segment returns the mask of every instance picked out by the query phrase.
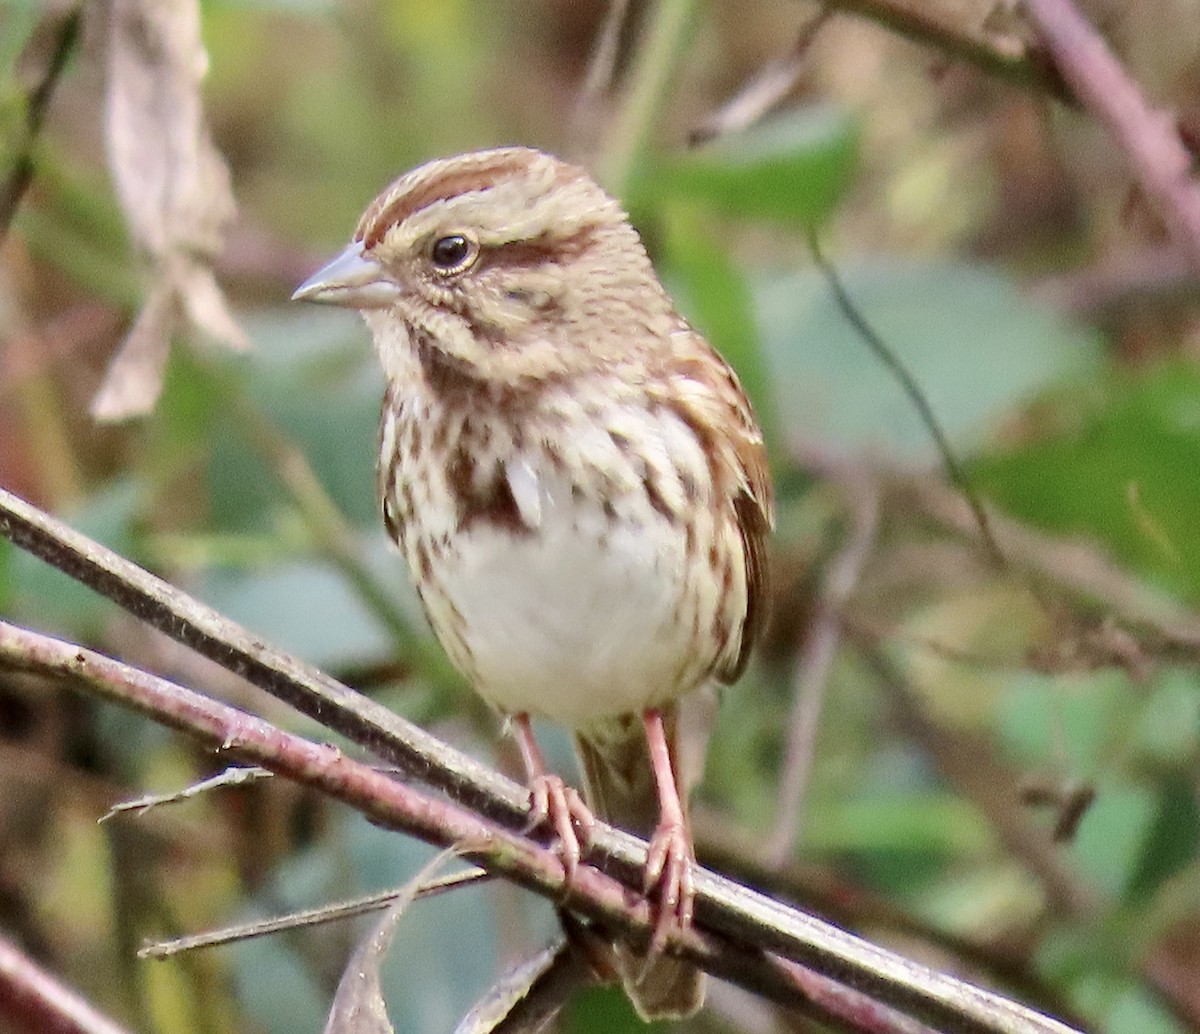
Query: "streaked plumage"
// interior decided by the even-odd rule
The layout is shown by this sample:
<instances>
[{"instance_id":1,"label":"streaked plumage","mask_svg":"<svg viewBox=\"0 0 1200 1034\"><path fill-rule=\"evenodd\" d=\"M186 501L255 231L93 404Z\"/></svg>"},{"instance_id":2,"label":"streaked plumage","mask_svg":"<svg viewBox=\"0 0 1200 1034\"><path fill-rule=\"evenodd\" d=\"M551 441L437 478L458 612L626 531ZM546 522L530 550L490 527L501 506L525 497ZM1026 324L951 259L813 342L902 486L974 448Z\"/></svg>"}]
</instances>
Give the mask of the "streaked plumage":
<instances>
[{"instance_id":1,"label":"streaked plumage","mask_svg":"<svg viewBox=\"0 0 1200 1034\"><path fill-rule=\"evenodd\" d=\"M531 149L505 148L431 162L395 180L365 212L348 251L297 294L362 307L388 378L380 445L379 485L387 528L402 548L430 621L451 658L486 700L504 713L542 715L572 727L580 741L591 799L606 818L645 834L653 832L653 781L630 776L639 755L650 772L637 715L661 713L670 732L675 701L712 679L737 678L762 619L766 591L765 542L774 514L763 440L743 391L727 364L675 311L622 209L580 169ZM630 993L645 1015L681 1015L699 1006L700 984L681 963L663 959L641 967L646 979Z\"/></svg>"}]
</instances>

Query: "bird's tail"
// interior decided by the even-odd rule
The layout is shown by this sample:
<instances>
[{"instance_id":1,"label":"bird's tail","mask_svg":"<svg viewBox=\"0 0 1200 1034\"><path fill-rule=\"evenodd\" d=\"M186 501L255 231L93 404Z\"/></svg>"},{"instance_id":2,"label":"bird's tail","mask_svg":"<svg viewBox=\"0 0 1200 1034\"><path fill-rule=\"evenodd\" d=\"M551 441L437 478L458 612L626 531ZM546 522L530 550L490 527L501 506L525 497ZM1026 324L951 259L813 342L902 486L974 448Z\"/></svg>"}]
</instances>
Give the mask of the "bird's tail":
<instances>
[{"instance_id":1,"label":"bird's tail","mask_svg":"<svg viewBox=\"0 0 1200 1034\"><path fill-rule=\"evenodd\" d=\"M576 734L575 742L583 773L586 801L593 813L604 821L642 837L651 837L659 818L658 796L642 724L636 717L628 716ZM678 1019L694 1015L704 1003L705 975L689 963L662 955L651 960L622 945L615 949L616 964L626 991L643 1020ZM678 715L676 706L661 710L673 765L686 812L686 785L679 782Z\"/></svg>"}]
</instances>

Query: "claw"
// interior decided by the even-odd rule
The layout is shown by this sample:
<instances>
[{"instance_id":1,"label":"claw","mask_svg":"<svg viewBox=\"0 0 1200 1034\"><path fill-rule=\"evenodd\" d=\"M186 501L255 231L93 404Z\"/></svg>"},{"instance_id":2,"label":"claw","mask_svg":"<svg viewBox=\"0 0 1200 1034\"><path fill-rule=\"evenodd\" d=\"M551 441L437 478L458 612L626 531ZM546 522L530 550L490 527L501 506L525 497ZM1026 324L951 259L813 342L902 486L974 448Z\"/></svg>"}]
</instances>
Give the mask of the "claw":
<instances>
[{"instance_id":1,"label":"claw","mask_svg":"<svg viewBox=\"0 0 1200 1034\"><path fill-rule=\"evenodd\" d=\"M649 951L651 960L660 954L672 933L686 929L691 924L694 908L695 889L692 868L693 854L691 842L686 828L682 823L664 822L656 829L650 842L643 882L644 893L648 896L657 891L658 906Z\"/></svg>"},{"instance_id":2,"label":"claw","mask_svg":"<svg viewBox=\"0 0 1200 1034\"><path fill-rule=\"evenodd\" d=\"M557 850L563 862L567 884L571 884L584 849L590 841L596 820L575 789L566 785L559 776L543 772L530 779L530 811L527 833L545 825L553 830L557 839Z\"/></svg>"},{"instance_id":3,"label":"claw","mask_svg":"<svg viewBox=\"0 0 1200 1034\"><path fill-rule=\"evenodd\" d=\"M563 863L567 888L572 883L585 846L590 842L596 820L576 790L566 785L560 777L547 771L544 759L534 737L527 714L514 715L514 730L528 776L530 792L530 807L526 833L541 827L547 827L554 832L557 840L557 850Z\"/></svg>"}]
</instances>

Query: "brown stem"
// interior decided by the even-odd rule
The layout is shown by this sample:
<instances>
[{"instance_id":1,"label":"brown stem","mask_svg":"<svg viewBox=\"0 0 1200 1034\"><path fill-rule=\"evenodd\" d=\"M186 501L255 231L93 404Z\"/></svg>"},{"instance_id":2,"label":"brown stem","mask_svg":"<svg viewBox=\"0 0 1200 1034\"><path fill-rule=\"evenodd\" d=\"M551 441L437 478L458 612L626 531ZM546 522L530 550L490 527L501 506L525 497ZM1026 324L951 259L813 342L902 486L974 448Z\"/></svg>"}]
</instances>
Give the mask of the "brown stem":
<instances>
[{"instance_id":1,"label":"brown stem","mask_svg":"<svg viewBox=\"0 0 1200 1034\"><path fill-rule=\"evenodd\" d=\"M1036 49L1015 38L998 37L984 29L953 22L940 13L926 0L818 0L826 9L860 16L873 21L899 35L932 48L952 59L969 64L997 78L1021 87L1043 92L1069 105L1077 105L1070 86L1055 67Z\"/></svg>"},{"instance_id":2,"label":"brown stem","mask_svg":"<svg viewBox=\"0 0 1200 1034\"><path fill-rule=\"evenodd\" d=\"M77 993L38 965L4 937L0 935L0 1029L19 1030L28 1034L128 1034L127 1030L99 1012Z\"/></svg>"},{"instance_id":3,"label":"brown stem","mask_svg":"<svg viewBox=\"0 0 1200 1034\"><path fill-rule=\"evenodd\" d=\"M1200 276L1200 191L1191 175L1192 157L1180 137L1173 117L1150 107L1141 91L1109 49L1103 38L1069 0L1025 0L1026 13L1049 49L1060 72L1084 107L1105 127L1123 154L1148 203L1190 260L1193 270Z\"/></svg>"},{"instance_id":4,"label":"brown stem","mask_svg":"<svg viewBox=\"0 0 1200 1034\"><path fill-rule=\"evenodd\" d=\"M33 178L34 170L33 150L51 99L64 71L79 35L82 16L82 6L77 4L62 17L54 36L54 42L44 68L27 95L25 106L24 138L19 147L14 148L15 157L9 175L0 186L0 241L6 235L18 207Z\"/></svg>"},{"instance_id":5,"label":"brown stem","mask_svg":"<svg viewBox=\"0 0 1200 1034\"><path fill-rule=\"evenodd\" d=\"M62 678L189 735L238 760L255 764L318 790L359 810L375 824L407 833L439 847L454 846L469 859L527 889L562 903L604 927L645 945L653 914L647 901L595 868L581 865L568 881L558 854L450 802L423 794L377 769L348 757L336 747L306 741L244 712L80 646L0 621L0 665ZM751 945L740 944L690 928L672 933L673 947L701 967L775 1001L840 1026L837 1011L829 1012L819 1001L824 996L837 1003L853 1001L857 1010L877 1010L881 1007L864 994L807 969L804 981L795 979L796 967ZM1063 1034L1069 1029L1037 1017L1040 1025L1025 1027L962 1025L967 1031L1044 1031ZM899 1034L907 1027L887 1028ZM115 1034L98 1028L95 1034Z\"/></svg>"},{"instance_id":6,"label":"brown stem","mask_svg":"<svg viewBox=\"0 0 1200 1034\"><path fill-rule=\"evenodd\" d=\"M747 128L775 107L794 89L805 66L808 53L819 32L829 20L833 12L827 7L806 22L786 53L769 61L729 99L702 120L689 134L688 142L691 147L729 133L738 132Z\"/></svg>"}]
</instances>

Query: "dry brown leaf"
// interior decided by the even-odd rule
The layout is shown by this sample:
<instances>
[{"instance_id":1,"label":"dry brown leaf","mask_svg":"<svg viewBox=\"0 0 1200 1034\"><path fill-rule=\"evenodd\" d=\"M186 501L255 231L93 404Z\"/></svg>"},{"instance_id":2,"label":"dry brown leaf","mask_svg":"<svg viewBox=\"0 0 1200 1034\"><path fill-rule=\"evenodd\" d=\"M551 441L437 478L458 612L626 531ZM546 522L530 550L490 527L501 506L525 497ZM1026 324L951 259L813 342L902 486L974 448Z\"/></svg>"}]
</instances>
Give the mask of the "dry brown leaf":
<instances>
[{"instance_id":1,"label":"dry brown leaf","mask_svg":"<svg viewBox=\"0 0 1200 1034\"><path fill-rule=\"evenodd\" d=\"M591 982L592 976L586 960L574 953L570 942L560 941L503 976L463 1018L455 1029L454 1034L494 1034L502 1029L505 1034L533 1034L544 1029L561 1009L570 993L579 986Z\"/></svg>"},{"instance_id":2,"label":"dry brown leaf","mask_svg":"<svg viewBox=\"0 0 1200 1034\"><path fill-rule=\"evenodd\" d=\"M169 285L161 284L151 288L131 329L111 361L103 383L91 403L91 412L94 418L103 422L113 422L150 412L160 393L168 356L171 337L179 321L178 302Z\"/></svg>"},{"instance_id":3,"label":"dry brown leaf","mask_svg":"<svg viewBox=\"0 0 1200 1034\"><path fill-rule=\"evenodd\" d=\"M354 951L342 975L323 1034L394 1034L394 1029L388 1017L381 989L380 968L389 950L399 922L421 887L451 858L461 853L453 848L441 852L428 863L401 889L395 902L376 923Z\"/></svg>"},{"instance_id":4,"label":"dry brown leaf","mask_svg":"<svg viewBox=\"0 0 1200 1034\"><path fill-rule=\"evenodd\" d=\"M142 312L113 360L91 408L97 420L116 421L149 412L159 397L171 338L186 325L222 345L239 350L248 348L248 340L234 319L212 272L212 261L219 252L235 213L228 168L213 144L203 113L200 89L208 58L201 42L199 0L107 0L97 8L106 19L107 58L106 139L111 172L132 238L149 258L152 281Z\"/></svg>"}]
</instances>

